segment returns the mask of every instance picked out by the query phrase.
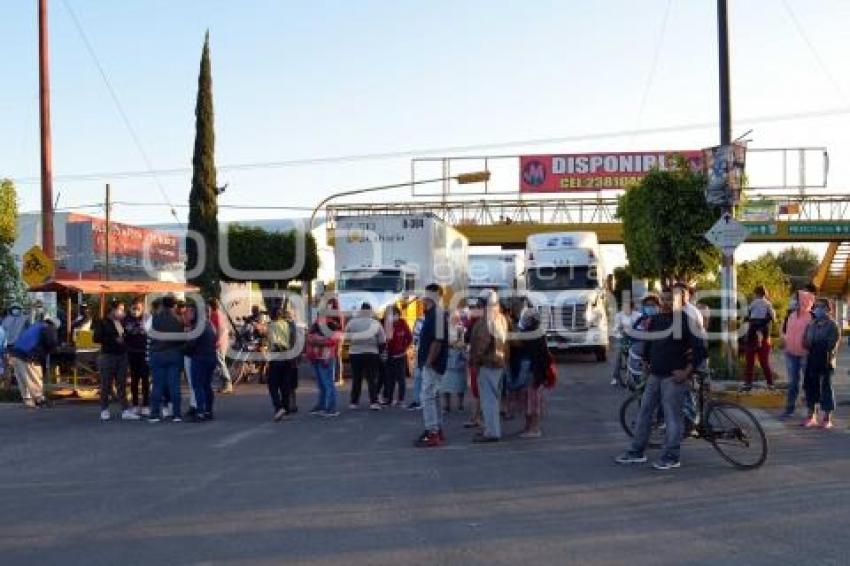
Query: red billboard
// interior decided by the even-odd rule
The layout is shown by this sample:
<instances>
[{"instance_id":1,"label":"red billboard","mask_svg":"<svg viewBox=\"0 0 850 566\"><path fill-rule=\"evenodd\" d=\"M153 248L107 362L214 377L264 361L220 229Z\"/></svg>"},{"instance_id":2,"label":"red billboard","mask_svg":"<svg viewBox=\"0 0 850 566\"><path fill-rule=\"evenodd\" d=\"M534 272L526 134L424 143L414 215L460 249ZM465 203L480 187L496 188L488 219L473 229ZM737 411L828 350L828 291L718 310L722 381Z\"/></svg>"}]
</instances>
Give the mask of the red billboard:
<instances>
[{"instance_id":1,"label":"red billboard","mask_svg":"<svg viewBox=\"0 0 850 566\"><path fill-rule=\"evenodd\" d=\"M703 155L701 150L691 150L677 151L660 151L566 154L520 156L520 193L550 193L613 190L623 190L635 185L654 168L665 170L671 166L676 155L682 156L694 170L702 170Z\"/></svg>"},{"instance_id":2,"label":"red billboard","mask_svg":"<svg viewBox=\"0 0 850 566\"><path fill-rule=\"evenodd\" d=\"M179 262L179 243L177 237L169 233L115 222L110 222L109 248L111 256L121 256L137 258L141 260L145 246L149 246L148 256L154 265L171 264ZM68 219L68 223L83 222L91 223L92 237L92 252L98 257L105 252L106 242L106 223L104 219L85 215L73 214Z\"/></svg>"}]
</instances>

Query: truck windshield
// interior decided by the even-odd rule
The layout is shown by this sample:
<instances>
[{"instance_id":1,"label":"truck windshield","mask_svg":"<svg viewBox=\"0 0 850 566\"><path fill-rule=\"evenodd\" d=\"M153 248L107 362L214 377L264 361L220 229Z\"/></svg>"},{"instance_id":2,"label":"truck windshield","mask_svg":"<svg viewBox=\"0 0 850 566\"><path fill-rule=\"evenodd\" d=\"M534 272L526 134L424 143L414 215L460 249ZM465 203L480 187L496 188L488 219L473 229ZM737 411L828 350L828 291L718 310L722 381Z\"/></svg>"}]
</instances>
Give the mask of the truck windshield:
<instances>
[{"instance_id":1,"label":"truck windshield","mask_svg":"<svg viewBox=\"0 0 850 566\"><path fill-rule=\"evenodd\" d=\"M528 276L528 289L535 291L585 290L591 290L599 287L599 282L597 278L597 269L593 266L565 266L561 267L549 267L531 268L527 270Z\"/></svg>"},{"instance_id":2,"label":"truck windshield","mask_svg":"<svg viewBox=\"0 0 850 566\"><path fill-rule=\"evenodd\" d=\"M376 271L367 271L345 272L340 275L339 288L340 291L358 291L381 292L391 292L398 293L403 290L403 281L400 271L390 270L380 270Z\"/></svg>"}]
</instances>

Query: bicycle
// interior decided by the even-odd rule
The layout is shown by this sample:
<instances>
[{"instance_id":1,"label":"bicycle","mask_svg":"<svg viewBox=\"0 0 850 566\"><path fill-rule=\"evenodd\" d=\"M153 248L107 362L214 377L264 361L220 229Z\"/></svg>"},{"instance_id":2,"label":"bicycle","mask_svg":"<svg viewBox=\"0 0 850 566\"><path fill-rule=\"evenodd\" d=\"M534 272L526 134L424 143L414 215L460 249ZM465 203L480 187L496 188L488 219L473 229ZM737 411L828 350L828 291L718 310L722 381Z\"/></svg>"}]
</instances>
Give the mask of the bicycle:
<instances>
[{"instance_id":1,"label":"bicycle","mask_svg":"<svg viewBox=\"0 0 850 566\"><path fill-rule=\"evenodd\" d=\"M691 393L696 393L696 406L686 407L683 416L685 423L685 438L703 439L712 444L715 450L728 462L737 468L746 470L758 468L765 463L768 455L768 442L762 426L751 412L742 406L731 402L712 400L710 393L710 376L708 372L695 374L691 381L696 381L696 388L691 387ZM622 404L620 408L620 423L627 435L633 438L645 384L644 380ZM653 420L648 447L658 448L663 445L665 432L663 415L660 408Z\"/></svg>"}]
</instances>

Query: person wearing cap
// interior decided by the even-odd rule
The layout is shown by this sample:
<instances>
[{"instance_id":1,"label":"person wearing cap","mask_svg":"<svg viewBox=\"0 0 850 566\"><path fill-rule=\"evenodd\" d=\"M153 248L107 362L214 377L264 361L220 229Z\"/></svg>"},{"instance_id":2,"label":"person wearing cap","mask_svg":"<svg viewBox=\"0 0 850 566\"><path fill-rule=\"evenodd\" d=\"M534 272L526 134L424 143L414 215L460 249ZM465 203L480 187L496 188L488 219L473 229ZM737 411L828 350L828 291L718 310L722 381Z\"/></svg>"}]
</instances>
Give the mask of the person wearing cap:
<instances>
[{"instance_id":1,"label":"person wearing cap","mask_svg":"<svg viewBox=\"0 0 850 566\"><path fill-rule=\"evenodd\" d=\"M501 309L498 296L495 292L490 292L487 298L487 303L484 315L474 327L470 346L470 363L478 369L478 384L485 430L474 437L473 442L480 443L498 442L501 438L500 403L501 393L505 372L509 362L508 341L509 324Z\"/></svg>"},{"instance_id":2,"label":"person wearing cap","mask_svg":"<svg viewBox=\"0 0 850 566\"><path fill-rule=\"evenodd\" d=\"M11 350L11 359L24 405L29 408L37 408L46 406L47 402L43 390L43 369L49 355L53 353L58 346L58 338L57 329L60 323L56 318L48 315L44 320L35 323L26 328L17 338Z\"/></svg>"},{"instance_id":3,"label":"person wearing cap","mask_svg":"<svg viewBox=\"0 0 850 566\"><path fill-rule=\"evenodd\" d=\"M538 438L542 436L540 421L543 411L545 385L547 378L546 374L550 357L545 335L540 328L540 315L536 309L529 307L522 312L518 325L519 337L516 345L512 351L511 363L519 376L517 380L525 384L525 389L520 396L525 405L525 426L519 437L527 439ZM518 359L513 359L514 353Z\"/></svg>"}]
</instances>

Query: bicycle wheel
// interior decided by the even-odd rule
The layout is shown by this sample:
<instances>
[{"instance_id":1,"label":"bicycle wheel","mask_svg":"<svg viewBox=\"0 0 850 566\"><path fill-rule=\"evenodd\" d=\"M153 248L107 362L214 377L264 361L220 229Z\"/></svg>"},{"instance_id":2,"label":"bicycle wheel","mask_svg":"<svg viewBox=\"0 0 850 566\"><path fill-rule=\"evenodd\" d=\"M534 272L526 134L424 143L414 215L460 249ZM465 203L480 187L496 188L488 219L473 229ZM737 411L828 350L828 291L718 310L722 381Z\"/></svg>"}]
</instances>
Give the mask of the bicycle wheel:
<instances>
[{"instance_id":1,"label":"bicycle wheel","mask_svg":"<svg viewBox=\"0 0 850 566\"><path fill-rule=\"evenodd\" d=\"M637 391L626 399L622 404L620 408L620 423L624 431L628 436L633 438L636 427L641 404L642 395L642 391ZM647 446L650 448L660 448L664 442L665 433L663 425L663 419L660 415L660 411L657 411L653 419L649 441Z\"/></svg>"},{"instance_id":2,"label":"bicycle wheel","mask_svg":"<svg viewBox=\"0 0 850 566\"><path fill-rule=\"evenodd\" d=\"M762 427L754 415L745 408L737 404L726 402L711 402L706 415L705 436L722 457L734 466L740 469L754 469L759 467L766 461L768 452L768 442Z\"/></svg>"}]
</instances>

